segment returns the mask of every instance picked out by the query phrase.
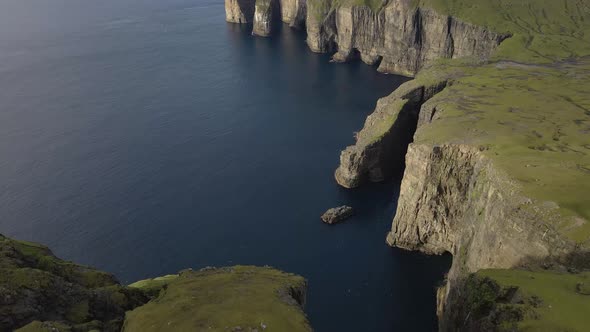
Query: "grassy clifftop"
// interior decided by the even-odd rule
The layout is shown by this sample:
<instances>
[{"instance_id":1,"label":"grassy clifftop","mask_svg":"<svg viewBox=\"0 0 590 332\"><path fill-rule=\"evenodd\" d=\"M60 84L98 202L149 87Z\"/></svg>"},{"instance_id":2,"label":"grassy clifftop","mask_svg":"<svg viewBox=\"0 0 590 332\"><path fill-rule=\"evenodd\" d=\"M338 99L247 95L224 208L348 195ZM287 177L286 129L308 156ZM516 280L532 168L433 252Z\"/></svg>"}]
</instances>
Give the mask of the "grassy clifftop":
<instances>
[{"instance_id":1,"label":"grassy clifftop","mask_svg":"<svg viewBox=\"0 0 590 332\"><path fill-rule=\"evenodd\" d=\"M0 235L0 331L38 332L45 331L121 331L121 326L126 331L151 331L160 330L191 331L198 330L247 332L256 330L279 331L311 331L302 307L305 301L306 283L305 278L266 267L241 266L197 271L185 271L178 274L140 281L128 286L120 285L112 275L92 268L61 260L53 255L47 247L34 243L14 240Z\"/></svg>"},{"instance_id":2,"label":"grassy clifftop","mask_svg":"<svg viewBox=\"0 0 590 332\"><path fill-rule=\"evenodd\" d=\"M469 60L442 60L418 74L417 80L448 80L452 83L429 102L436 105L436 111L432 122L420 128L415 136L416 143L438 144L447 143L469 144L479 147L494 163L498 168L504 171L533 203L529 208L548 211L547 220L554 221L554 226L568 238L584 246L590 245L590 202L587 197L590 187L590 74L590 0L566 0L562 1L526 0L519 1L455 0L422 0L415 3L500 32L510 32L513 36L502 43L489 61Z\"/></svg>"},{"instance_id":3,"label":"grassy clifftop","mask_svg":"<svg viewBox=\"0 0 590 332\"><path fill-rule=\"evenodd\" d=\"M590 272L573 274L565 272L531 271L519 270L483 270L471 276L467 280L461 305L465 307L464 316L458 317L458 324L465 325L481 330L522 331L586 331L590 323Z\"/></svg>"},{"instance_id":4,"label":"grassy clifftop","mask_svg":"<svg viewBox=\"0 0 590 332\"><path fill-rule=\"evenodd\" d=\"M498 32L509 32L513 34L512 38L504 42L495 54L494 59L509 59L531 63L551 63L557 60L590 55L590 2L586 0L565 0L561 1L545 0L414 0L417 6L432 8L441 13L453 16L468 22L487 27Z\"/></svg>"},{"instance_id":5,"label":"grassy clifftop","mask_svg":"<svg viewBox=\"0 0 590 332\"><path fill-rule=\"evenodd\" d=\"M510 62L500 62L476 66L454 62L430 68L420 79L431 79L435 77L447 77L453 83L429 102L436 104L436 111L432 122L419 128L415 136L415 142L428 144L455 143L476 146L513 180L526 196L531 198L534 204L529 207L542 206L547 210L555 212L556 216L547 216L564 235L578 243L587 245L590 238L590 205L586 193L590 192L590 97L587 92L590 88L590 59L582 58L548 65L527 65Z\"/></svg>"},{"instance_id":6,"label":"grassy clifftop","mask_svg":"<svg viewBox=\"0 0 590 332\"><path fill-rule=\"evenodd\" d=\"M487 62L476 59L442 60L423 70L416 78L417 82L448 81L447 88L427 102L435 109L432 120L419 128L414 137L415 144L465 144L477 147L512 184L515 191L531 199L520 207L545 222L547 227L555 228L563 237L576 243L581 254L587 260L590 241L590 99L590 0L551 1L547 0L472 0L420 0L413 3L500 32L508 32L513 36L503 42ZM467 303L453 303L449 315L459 314L454 324L458 326L470 326L476 330L559 331L585 331L589 325L588 316L590 301L588 287L590 276L588 272L570 273L562 271L505 269L501 270L482 270L470 276L458 292ZM579 268L589 268L587 262Z\"/></svg>"},{"instance_id":7,"label":"grassy clifftop","mask_svg":"<svg viewBox=\"0 0 590 332\"><path fill-rule=\"evenodd\" d=\"M155 279L132 284L131 287L152 290L156 287L164 287L157 298L145 305L127 313L123 331L161 331L165 330L186 331L196 330L219 331L312 331L302 310L305 295L306 281L302 277L282 272L271 268L248 266L236 266L230 268L212 269L182 272L178 277L170 276L164 279Z\"/></svg>"}]
</instances>

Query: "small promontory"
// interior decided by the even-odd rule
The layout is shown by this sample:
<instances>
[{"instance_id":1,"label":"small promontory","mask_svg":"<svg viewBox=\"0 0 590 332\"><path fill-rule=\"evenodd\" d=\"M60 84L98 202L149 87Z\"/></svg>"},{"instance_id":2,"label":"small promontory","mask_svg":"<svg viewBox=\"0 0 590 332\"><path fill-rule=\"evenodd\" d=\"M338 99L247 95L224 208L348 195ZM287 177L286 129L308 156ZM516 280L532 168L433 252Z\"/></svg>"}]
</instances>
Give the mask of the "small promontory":
<instances>
[{"instance_id":1,"label":"small promontory","mask_svg":"<svg viewBox=\"0 0 590 332\"><path fill-rule=\"evenodd\" d=\"M198 271L184 270L178 275L160 279L141 281L130 285L131 288L144 289L152 292L154 287L161 289L157 297L145 305L127 313L122 331L130 332L139 331L161 331L165 330L184 331L233 331L237 332L270 331L286 331L301 332L312 331L302 309L305 303L307 285L305 279L299 276L282 272L268 267L242 266L224 268L208 268Z\"/></svg>"},{"instance_id":2,"label":"small promontory","mask_svg":"<svg viewBox=\"0 0 590 332\"><path fill-rule=\"evenodd\" d=\"M304 278L267 267L241 266L221 268L208 268L198 271L187 270L177 274L140 281L128 286L120 284L113 275L95 269L59 259L47 247L31 242L19 241L0 235L0 331L38 332L47 331L158 331L166 330L185 331L203 330L218 331L312 331L303 310L307 284Z\"/></svg>"}]
</instances>

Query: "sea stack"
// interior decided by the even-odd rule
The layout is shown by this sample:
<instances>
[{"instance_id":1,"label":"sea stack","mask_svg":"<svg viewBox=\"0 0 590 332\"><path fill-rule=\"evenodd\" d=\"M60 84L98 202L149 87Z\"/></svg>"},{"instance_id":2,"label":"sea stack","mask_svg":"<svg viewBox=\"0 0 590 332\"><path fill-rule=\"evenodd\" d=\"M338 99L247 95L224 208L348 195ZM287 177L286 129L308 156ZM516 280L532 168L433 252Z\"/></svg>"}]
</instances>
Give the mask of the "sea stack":
<instances>
[{"instance_id":1,"label":"sea stack","mask_svg":"<svg viewBox=\"0 0 590 332\"><path fill-rule=\"evenodd\" d=\"M329 224L333 224L338 223L350 217L355 213L352 207L344 205L339 207L329 209L321 216L322 222Z\"/></svg>"},{"instance_id":2,"label":"sea stack","mask_svg":"<svg viewBox=\"0 0 590 332\"><path fill-rule=\"evenodd\" d=\"M259 36L266 37L270 35L272 31L273 13L277 4L277 0L257 0L255 5L255 9L253 29L252 34Z\"/></svg>"},{"instance_id":3,"label":"sea stack","mask_svg":"<svg viewBox=\"0 0 590 332\"><path fill-rule=\"evenodd\" d=\"M253 22L255 4L255 0L225 0L226 21L232 23L249 23Z\"/></svg>"}]
</instances>

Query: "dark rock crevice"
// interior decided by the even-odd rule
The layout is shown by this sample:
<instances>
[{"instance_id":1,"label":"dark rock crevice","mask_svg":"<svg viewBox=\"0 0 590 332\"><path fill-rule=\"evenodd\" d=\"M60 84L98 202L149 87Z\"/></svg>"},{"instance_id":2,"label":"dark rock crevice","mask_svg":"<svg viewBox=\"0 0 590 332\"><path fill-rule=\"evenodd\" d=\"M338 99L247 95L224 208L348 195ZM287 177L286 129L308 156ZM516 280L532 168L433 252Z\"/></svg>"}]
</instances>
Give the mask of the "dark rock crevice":
<instances>
[{"instance_id":1,"label":"dark rock crevice","mask_svg":"<svg viewBox=\"0 0 590 332\"><path fill-rule=\"evenodd\" d=\"M419 124L420 115L424 104L435 95L443 90L448 85L446 80L428 85L420 85L397 91L390 96L380 100L374 113L368 117L362 130L358 133L356 144L348 147L341 153L340 164L334 175L338 183L347 188L355 188L366 182L380 182L403 173L405 166L404 162L407 149Z\"/></svg>"}]
</instances>

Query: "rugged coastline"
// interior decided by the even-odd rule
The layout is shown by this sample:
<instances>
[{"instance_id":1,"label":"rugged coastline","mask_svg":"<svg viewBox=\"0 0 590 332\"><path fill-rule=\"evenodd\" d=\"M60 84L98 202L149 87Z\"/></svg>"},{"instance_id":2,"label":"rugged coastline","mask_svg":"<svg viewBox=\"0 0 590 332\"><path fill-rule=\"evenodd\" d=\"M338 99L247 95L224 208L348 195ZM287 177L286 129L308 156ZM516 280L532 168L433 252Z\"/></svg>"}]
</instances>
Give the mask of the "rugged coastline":
<instances>
[{"instance_id":1,"label":"rugged coastline","mask_svg":"<svg viewBox=\"0 0 590 332\"><path fill-rule=\"evenodd\" d=\"M589 85L590 55L590 7L588 1L525 1L521 3L477 1L473 4L440 0L408 1L306 1L307 42L312 51L333 53L333 61L346 61L358 58L384 72L417 76L387 97L381 99L357 136L357 142L343 151L335 175L337 182L348 189L370 181L380 182L404 169L397 212L386 240L390 245L431 254L452 253L454 260L445 285L438 290L439 327L441 331L522 329L533 326L549 326L549 330L578 330L585 322L583 313L573 320L558 320L549 311L564 313L569 304L581 301L583 282L574 287L569 280L585 278L584 270L590 269L590 203L583 194L590 189L588 140L590 129L590 101L584 92ZM521 280L523 271L533 279L563 281L572 287L559 304L542 302L543 292L554 289L561 282L535 285ZM506 296L508 290L528 293L525 297ZM469 306L479 306L479 299L485 302L476 314Z\"/></svg>"},{"instance_id":2,"label":"rugged coastline","mask_svg":"<svg viewBox=\"0 0 590 332\"><path fill-rule=\"evenodd\" d=\"M225 3L228 22L239 23L253 23L253 35L266 36L271 34L273 21L281 20L291 26L300 28L305 26L307 34L307 44L312 51L322 53L333 53L333 61L344 62L360 58L365 63L378 66L380 72L413 76L422 68L441 58L449 58L476 57L486 59L501 42L511 35L507 33L497 33L447 15L442 15L427 7L417 7L413 1L408 0L384 2L381 6L361 6L352 1L304 0L258 0L255 4L246 0L227 0Z\"/></svg>"},{"instance_id":3,"label":"rugged coastline","mask_svg":"<svg viewBox=\"0 0 590 332\"><path fill-rule=\"evenodd\" d=\"M230 327L235 331L251 332L271 327L276 330L293 331L312 331L303 310L305 303L307 283L304 278L267 267L237 266L222 268L207 268L197 271L185 270L173 275L139 281L128 286L120 284L112 274L59 259L46 247L40 244L16 240L0 235L0 331L157 331L165 329L225 331ZM199 310L184 310L188 305Z\"/></svg>"},{"instance_id":4,"label":"rugged coastline","mask_svg":"<svg viewBox=\"0 0 590 332\"><path fill-rule=\"evenodd\" d=\"M249 1L231 0L227 21L253 24L256 35L269 36L278 17L291 26L308 30L310 48L325 52L335 52L334 61L363 60L385 72L412 74L416 78L380 101L375 111L366 121L353 146L344 149L335 177L342 186L353 188L368 182L379 182L403 172L398 208L386 241L390 245L435 255L449 252L455 258L444 285L437 290L440 331L546 330L551 331L584 331L590 324L590 205L587 196L590 186L590 96L590 5L584 0L469 1L424 0L406 1L265 1ZM311 331L303 310L306 288L305 278L266 267L240 266L191 270L123 285L111 274L56 258L48 248L35 243L13 240L0 234L0 330L35 331L137 331L142 330L293 331ZM465 41L466 54L459 56L455 51L457 40ZM386 37L398 41L386 45ZM391 30L397 23L403 29Z\"/></svg>"}]
</instances>

